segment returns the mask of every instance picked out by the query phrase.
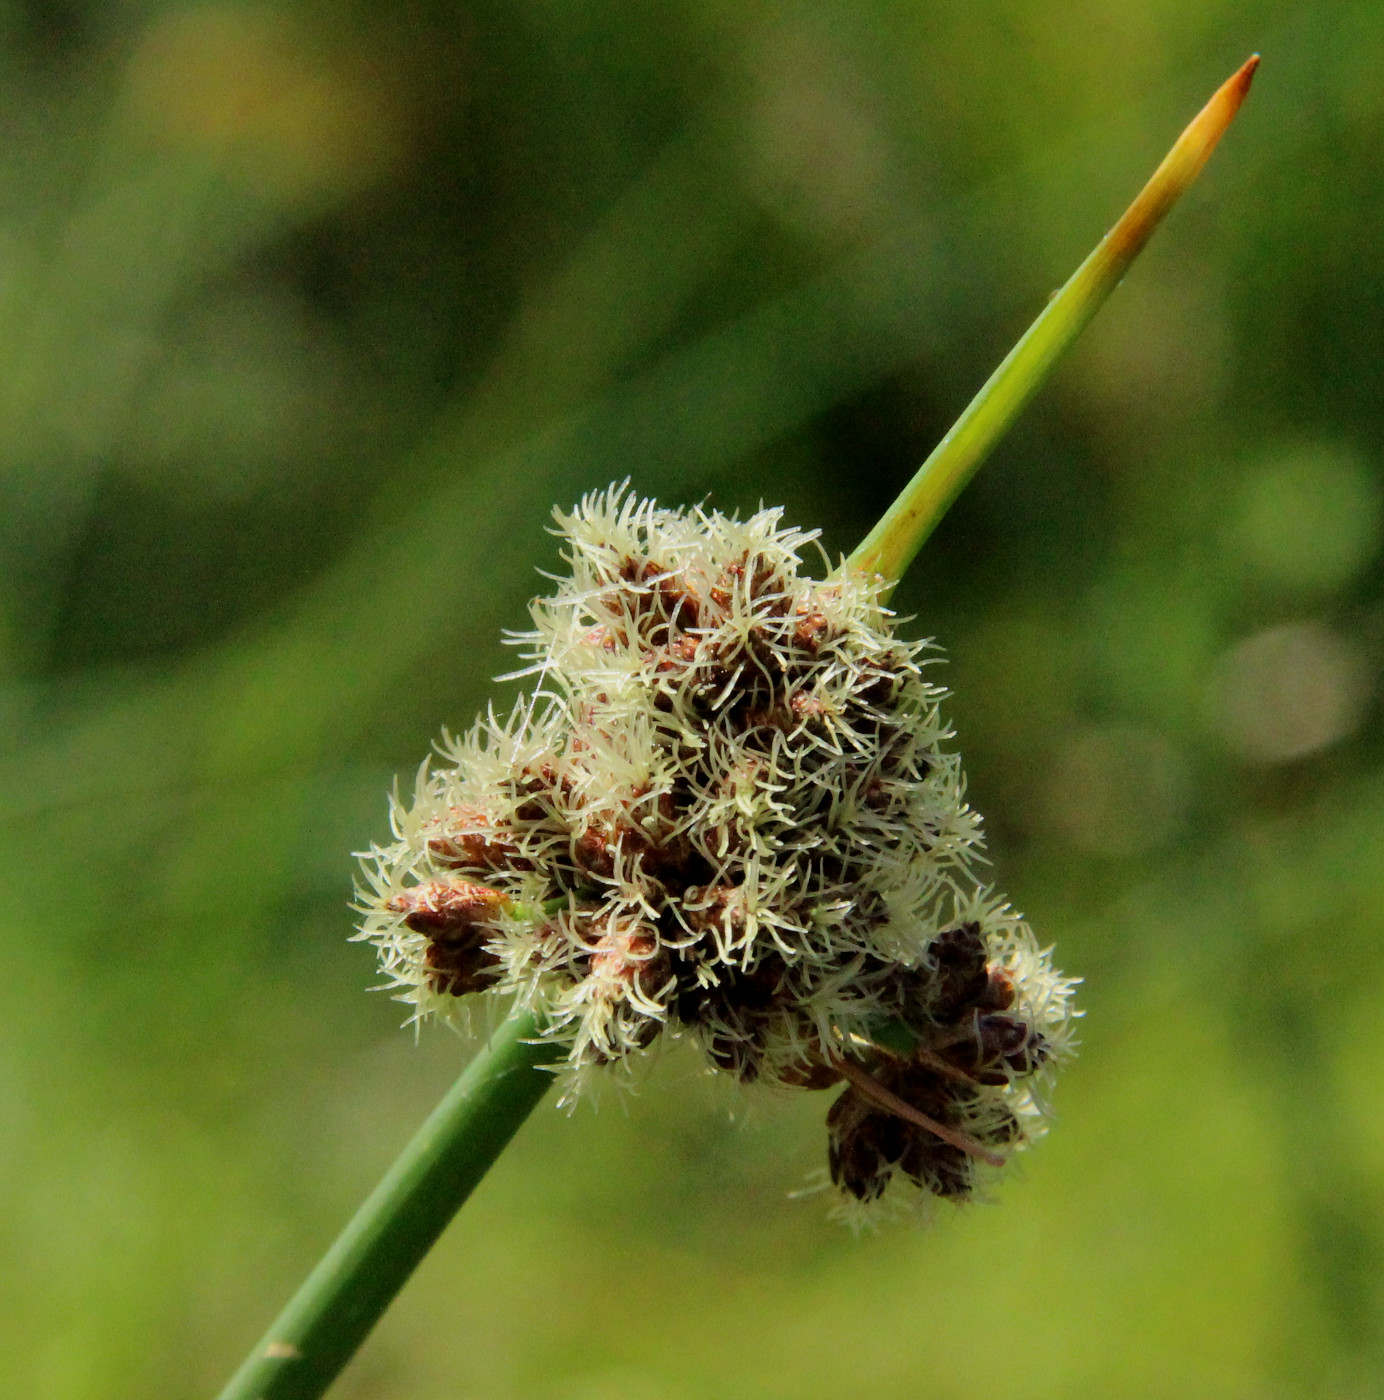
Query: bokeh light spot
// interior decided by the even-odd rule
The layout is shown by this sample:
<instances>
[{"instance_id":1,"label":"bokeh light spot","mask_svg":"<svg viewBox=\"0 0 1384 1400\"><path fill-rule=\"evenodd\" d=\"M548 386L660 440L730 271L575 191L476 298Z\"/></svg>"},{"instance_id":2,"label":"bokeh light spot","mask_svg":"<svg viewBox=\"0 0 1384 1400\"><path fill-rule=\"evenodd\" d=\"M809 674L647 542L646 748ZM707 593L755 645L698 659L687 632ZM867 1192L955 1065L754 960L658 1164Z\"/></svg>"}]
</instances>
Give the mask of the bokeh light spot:
<instances>
[{"instance_id":1,"label":"bokeh light spot","mask_svg":"<svg viewBox=\"0 0 1384 1400\"><path fill-rule=\"evenodd\" d=\"M1370 668L1358 644L1319 623L1308 622L1264 629L1241 642L1220 658L1212 678L1209 697L1212 723L1231 750L1248 762L1267 764L1302 758L1323 750L1354 732L1362 720L1371 687Z\"/></svg>"}]
</instances>

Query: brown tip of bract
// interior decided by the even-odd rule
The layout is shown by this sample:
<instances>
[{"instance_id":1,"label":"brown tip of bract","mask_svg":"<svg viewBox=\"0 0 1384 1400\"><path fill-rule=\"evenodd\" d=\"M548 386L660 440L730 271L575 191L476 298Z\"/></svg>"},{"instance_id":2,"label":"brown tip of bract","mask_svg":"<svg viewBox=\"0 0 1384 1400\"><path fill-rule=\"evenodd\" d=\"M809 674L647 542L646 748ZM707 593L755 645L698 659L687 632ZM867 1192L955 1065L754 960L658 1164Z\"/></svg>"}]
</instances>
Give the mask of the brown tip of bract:
<instances>
[{"instance_id":1,"label":"brown tip of bract","mask_svg":"<svg viewBox=\"0 0 1384 1400\"><path fill-rule=\"evenodd\" d=\"M1232 120L1248 93L1261 60L1260 54L1254 54L1224 83L1209 103L1207 110L1220 106L1225 107L1221 129Z\"/></svg>"},{"instance_id":2,"label":"brown tip of bract","mask_svg":"<svg viewBox=\"0 0 1384 1400\"><path fill-rule=\"evenodd\" d=\"M1250 56L1234 76L1231 81L1239 84L1242 99L1249 89L1256 71L1261 61L1261 56L1257 53Z\"/></svg>"},{"instance_id":3,"label":"brown tip of bract","mask_svg":"<svg viewBox=\"0 0 1384 1400\"><path fill-rule=\"evenodd\" d=\"M1187 126L1142 191L1103 241L1106 254L1118 268L1132 261L1167 212L1195 180L1242 105L1260 61L1258 54L1252 56L1219 88L1188 126Z\"/></svg>"},{"instance_id":4,"label":"brown tip of bract","mask_svg":"<svg viewBox=\"0 0 1384 1400\"><path fill-rule=\"evenodd\" d=\"M1260 61L1259 55L1254 54L1230 78L1225 81L1188 126L1175 144L1159 174L1180 154L1190 168L1183 171L1184 183L1189 183L1205 162L1237 113L1247 94Z\"/></svg>"}]
</instances>

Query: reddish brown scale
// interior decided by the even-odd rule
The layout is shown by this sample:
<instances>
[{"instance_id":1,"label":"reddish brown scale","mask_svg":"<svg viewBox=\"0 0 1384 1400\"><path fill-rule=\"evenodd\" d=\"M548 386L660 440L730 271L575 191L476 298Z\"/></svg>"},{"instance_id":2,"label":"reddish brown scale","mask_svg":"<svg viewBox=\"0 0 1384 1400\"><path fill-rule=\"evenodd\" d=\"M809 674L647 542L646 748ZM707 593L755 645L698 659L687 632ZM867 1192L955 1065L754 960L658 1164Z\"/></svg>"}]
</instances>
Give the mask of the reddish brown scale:
<instances>
[{"instance_id":1,"label":"reddish brown scale","mask_svg":"<svg viewBox=\"0 0 1384 1400\"><path fill-rule=\"evenodd\" d=\"M785 657L776 630L760 623L749 628L746 635L746 655L753 669L772 686L781 685L790 668L789 660Z\"/></svg>"},{"instance_id":2,"label":"reddish brown scale","mask_svg":"<svg viewBox=\"0 0 1384 1400\"><path fill-rule=\"evenodd\" d=\"M498 980L501 972L501 961L478 940L461 945L435 942L428 946L424 959L431 988L439 994L460 996L484 990Z\"/></svg>"},{"instance_id":3,"label":"reddish brown scale","mask_svg":"<svg viewBox=\"0 0 1384 1400\"><path fill-rule=\"evenodd\" d=\"M662 713L671 713L677 694L690 687L693 700L698 699L698 692L705 684L704 677L698 676L697 662L699 638L684 634L672 637L664 647L646 654L653 671L654 706Z\"/></svg>"},{"instance_id":4,"label":"reddish brown scale","mask_svg":"<svg viewBox=\"0 0 1384 1400\"><path fill-rule=\"evenodd\" d=\"M672 1009L684 1025L722 1024L709 1049L720 1064L727 1057L740 1063L752 1048L756 1064L761 1051L755 1048L762 1037L768 1015L792 998L785 965L778 955L765 956L752 970L719 968L714 982L706 986L699 975L706 964L695 946L674 951L672 969L677 982Z\"/></svg>"},{"instance_id":5,"label":"reddish brown scale","mask_svg":"<svg viewBox=\"0 0 1384 1400\"><path fill-rule=\"evenodd\" d=\"M651 995L661 989L669 974L669 961L667 953L661 950L656 930L638 923L608 928L593 943L590 955L589 969L592 976L630 983L638 981L642 990Z\"/></svg>"},{"instance_id":6,"label":"reddish brown scale","mask_svg":"<svg viewBox=\"0 0 1384 1400\"><path fill-rule=\"evenodd\" d=\"M786 994L786 968L778 957L768 957L750 972L722 973L720 982L713 988L683 985L674 1004L680 1020L690 1024L711 1022L704 1043L709 1057L719 1067L746 1083L756 1081L763 1069L765 1041L781 1008L791 997Z\"/></svg>"},{"instance_id":7,"label":"reddish brown scale","mask_svg":"<svg viewBox=\"0 0 1384 1400\"><path fill-rule=\"evenodd\" d=\"M622 804L628 814L629 822L642 833L646 832L649 825L648 817L652 808L655 813L658 809L657 799L651 804L648 800L652 792L652 786L646 782L633 785L622 797Z\"/></svg>"},{"instance_id":8,"label":"reddish brown scale","mask_svg":"<svg viewBox=\"0 0 1384 1400\"><path fill-rule=\"evenodd\" d=\"M1012 1007L1016 999L1016 988L1012 977L1002 969L991 966L988 970L987 987L976 1003L977 1007L984 1010L1005 1011Z\"/></svg>"},{"instance_id":9,"label":"reddish brown scale","mask_svg":"<svg viewBox=\"0 0 1384 1400\"><path fill-rule=\"evenodd\" d=\"M741 725L746 734L753 730L768 730L789 733L798 726L791 709L775 706L765 708L750 708L745 710L741 718Z\"/></svg>"},{"instance_id":10,"label":"reddish brown scale","mask_svg":"<svg viewBox=\"0 0 1384 1400\"><path fill-rule=\"evenodd\" d=\"M728 565L723 569L720 581L720 590L725 599L723 606L729 608L736 594L742 590L746 574L746 567L749 555L741 555L741 559ZM717 596L717 588L711 590L713 596Z\"/></svg>"},{"instance_id":11,"label":"reddish brown scale","mask_svg":"<svg viewBox=\"0 0 1384 1400\"><path fill-rule=\"evenodd\" d=\"M689 883L705 880L710 873L710 867L685 831L674 830L677 817L671 794L664 793L660 799L660 815L664 824L648 838L650 843L641 858L641 869L661 882L670 896L679 897Z\"/></svg>"},{"instance_id":12,"label":"reddish brown scale","mask_svg":"<svg viewBox=\"0 0 1384 1400\"><path fill-rule=\"evenodd\" d=\"M766 618L780 618L786 616L794 605L783 577L774 564L762 555L747 554L724 568L721 575L708 591L711 602L723 613L730 612L737 596L747 596L756 613Z\"/></svg>"},{"instance_id":13,"label":"reddish brown scale","mask_svg":"<svg viewBox=\"0 0 1384 1400\"><path fill-rule=\"evenodd\" d=\"M477 807L453 806L443 826L427 842L428 852L441 864L457 870L530 870L533 862L520 855L518 843L513 833L502 824L493 822L489 815Z\"/></svg>"},{"instance_id":14,"label":"reddish brown scale","mask_svg":"<svg viewBox=\"0 0 1384 1400\"><path fill-rule=\"evenodd\" d=\"M479 923L493 920L511 902L506 894L483 885L450 877L436 877L403 891L388 901L386 907L392 912L403 915L403 923L412 930L450 941L471 935Z\"/></svg>"},{"instance_id":15,"label":"reddish brown scale","mask_svg":"<svg viewBox=\"0 0 1384 1400\"><path fill-rule=\"evenodd\" d=\"M612 621L624 640L627 636L624 624L633 617L636 621L645 608L643 595L636 589L629 586L638 583L647 562L626 556L609 576L609 586L595 596L594 601Z\"/></svg>"},{"instance_id":16,"label":"reddish brown scale","mask_svg":"<svg viewBox=\"0 0 1384 1400\"><path fill-rule=\"evenodd\" d=\"M1012 1007L1017 998L1013 978L1003 969L985 964L986 952L976 924L967 924L939 934L931 946L932 969L890 969L885 965L865 971L883 982L883 989L901 1019L926 1035L925 1048L979 1083L997 1086L1036 1069L1047 1057L1046 1044L1024 1018L998 1015ZM950 1033L939 1030L938 1023L956 1026Z\"/></svg>"},{"instance_id":17,"label":"reddish brown scale","mask_svg":"<svg viewBox=\"0 0 1384 1400\"><path fill-rule=\"evenodd\" d=\"M527 798L515 808L515 819L534 824L557 819L559 811L571 803L572 785L570 778L559 775L553 763L544 761L540 766L526 768L521 779L514 784L515 798Z\"/></svg>"},{"instance_id":18,"label":"reddish brown scale","mask_svg":"<svg viewBox=\"0 0 1384 1400\"><path fill-rule=\"evenodd\" d=\"M788 703L791 678L773 667L763 665L745 650L732 683L716 695L717 713L741 739L744 746L766 752L774 743L774 731L789 732L797 726ZM762 731L756 738L755 731Z\"/></svg>"},{"instance_id":19,"label":"reddish brown scale","mask_svg":"<svg viewBox=\"0 0 1384 1400\"><path fill-rule=\"evenodd\" d=\"M855 698L864 704L883 709L891 706L898 694L902 681L902 658L887 656L880 660L864 660L859 663L859 674L863 683L855 688Z\"/></svg>"},{"instance_id":20,"label":"reddish brown scale","mask_svg":"<svg viewBox=\"0 0 1384 1400\"><path fill-rule=\"evenodd\" d=\"M691 801L691 786L686 777L680 777L672 791L663 793L659 799L659 810L668 824L669 834L659 843L656 870L671 894L680 898L690 885L703 885L711 878L714 868L691 837L691 833L682 826L683 815Z\"/></svg>"},{"instance_id":21,"label":"reddish brown scale","mask_svg":"<svg viewBox=\"0 0 1384 1400\"><path fill-rule=\"evenodd\" d=\"M637 969L651 958L659 947L656 932L640 924L605 931L592 943L591 968L593 972L609 973L613 971L630 979Z\"/></svg>"},{"instance_id":22,"label":"reddish brown scale","mask_svg":"<svg viewBox=\"0 0 1384 1400\"><path fill-rule=\"evenodd\" d=\"M683 582L666 576L657 580L653 585L659 611L666 620L669 635L674 636L699 626L701 615L701 601L695 590Z\"/></svg>"},{"instance_id":23,"label":"reddish brown scale","mask_svg":"<svg viewBox=\"0 0 1384 1400\"><path fill-rule=\"evenodd\" d=\"M743 789L753 789L760 781L766 765L763 759L747 755L733 767L722 773L716 788L720 796L728 797Z\"/></svg>"},{"instance_id":24,"label":"reddish brown scale","mask_svg":"<svg viewBox=\"0 0 1384 1400\"><path fill-rule=\"evenodd\" d=\"M606 606L613 611L628 606L638 616L651 619L655 625L647 631L649 638L657 644L665 643L671 636L699 626L701 611L701 600L694 589L665 566L653 561L626 557L619 569L619 577L634 587L621 590L617 596L622 602L607 601Z\"/></svg>"},{"instance_id":25,"label":"reddish brown scale","mask_svg":"<svg viewBox=\"0 0 1384 1400\"><path fill-rule=\"evenodd\" d=\"M743 851L749 839L743 820L738 816L708 828L703 837L706 849L713 861L718 862L738 855Z\"/></svg>"},{"instance_id":26,"label":"reddish brown scale","mask_svg":"<svg viewBox=\"0 0 1384 1400\"><path fill-rule=\"evenodd\" d=\"M696 636L682 634L672 638L659 656L654 668L657 675L682 675L696 662L699 640Z\"/></svg>"},{"instance_id":27,"label":"reddish brown scale","mask_svg":"<svg viewBox=\"0 0 1384 1400\"><path fill-rule=\"evenodd\" d=\"M793 609L793 599L787 587L784 577L775 564L763 555L747 555L740 568L741 576L747 578L749 595L756 605L756 610L769 617L784 617ZM734 565L730 572L736 571Z\"/></svg>"},{"instance_id":28,"label":"reddish brown scale","mask_svg":"<svg viewBox=\"0 0 1384 1400\"><path fill-rule=\"evenodd\" d=\"M648 925L628 920L612 923L587 919L572 926L590 950L579 956L575 976L591 979L602 997L613 997L612 1011L621 1024L619 1040L638 1049L653 1042L662 1024L658 1017L648 1015L624 999L634 987L647 998L653 1001L666 991L670 975L670 957L660 946L656 931ZM590 1052L595 1063L607 1063L610 1057L594 1045Z\"/></svg>"},{"instance_id":29,"label":"reddish brown scale","mask_svg":"<svg viewBox=\"0 0 1384 1400\"><path fill-rule=\"evenodd\" d=\"M710 888L689 885L683 892L683 917L689 929L698 934L704 934L714 930L728 935L731 940L738 941L743 934L745 921L743 909L737 900L737 890L729 885Z\"/></svg>"},{"instance_id":30,"label":"reddish brown scale","mask_svg":"<svg viewBox=\"0 0 1384 1400\"><path fill-rule=\"evenodd\" d=\"M626 645L626 637L622 629L601 624L592 628L583 635L582 640L589 645L597 646L604 651L613 652L619 646Z\"/></svg>"},{"instance_id":31,"label":"reddish brown scale","mask_svg":"<svg viewBox=\"0 0 1384 1400\"><path fill-rule=\"evenodd\" d=\"M537 795L531 795L518 805L515 810L515 819L523 822L537 824L555 815L551 801Z\"/></svg>"},{"instance_id":32,"label":"reddish brown scale","mask_svg":"<svg viewBox=\"0 0 1384 1400\"><path fill-rule=\"evenodd\" d=\"M894 1165L908 1147L904 1129L911 1127L900 1119L881 1113L852 1087L848 1087L833 1103L827 1114L828 1142L828 1166L833 1183L863 1202L877 1199L887 1187Z\"/></svg>"},{"instance_id":33,"label":"reddish brown scale","mask_svg":"<svg viewBox=\"0 0 1384 1400\"><path fill-rule=\"evenodd\" d=\"M700 638L695 663L688 674L688 695L704 712L720 714L753 704L753 696L767 685L772 692L773 682L754 645L717 643Z\"/></svg>"},{"instance_id":34,"label":"reddish brown scale","mask_svg":"<svg viewBox=\"0 0 1384 1400\"><path fill-rule=\"evenodd\" d=\"M537 945L547 954L555 953L568 944L568 936L561 923L556 920L549 920L538 925L533 929L532 936ZM582 916L579 911L576 916L579 920Z\"/></svg>"},{"instance_id":35,"label":"reddish brown scale","mask_svg":"<svg viewBox=\"0 0 1384 1400\"><path fill-rule=\"evenodd\" d=\"M572 859L578 869L588 875L608 879L614 875L616 835L610 828L592 824L575 835L572 844Z\"/></svg>"},{"instance_id":36,"label":"reddish brown scale","mask_svg":"<svg viewBox=\"0 0 1384 1400\"><path fill-rule=\"evenodd\" d=\"M798 690L789 697L789 710L796 724L804 727L816 729L822 727L829 713L828 706L817 696L806 690Z\"/></svg>"},{"instance_id":37,"label":"reddish brown scale","mask_svg":"<svg viewBox=\"0 0 1384 1400\"><path fill-rule=\"evenodd\" d=\"M827 616L805 602L799 604L796 610L799 616L792 634L792 640L795 647L815 657L825 643L831 639L831 629Z\"/></svg>"},{"instance_id":38,"label":"reddish brown scale","mask_svg":"<svg viewBox=\"0 0 1384 1400\"><path fill-rule=\"evenodd\" d=\"M703 714L713 714L726 705L733 692L733 682L737 679L733 670L717 663L700 666L689 680L688 696Z\"/></svg>"},{"instance_id":39,"label":"reddish brown scale","mask_svg":"<svg viewBox=\"0 0 1384 1400\"><path fill-rule=\"evenodd\" d=\"M738 641L733 644L723 642L707 646L700 671L706 698L719 711L743 705L748 695L767 680L752 645Z\"/></svg>"},{"instance_id":40,"label":"reddish brown scale","mask_svg":"<svg viewBox=\"0 0 1384 1400\"><path fill-rule=\"evenodd\" d=\"M623 865L624 877L629 878L643 874L663 879L700 864L700 859L685 836L658 830L651 832L640 823L622 820L612 823L591 823L576 834L571 847L573 863L582 874L601 879L614 878L618 864Z\"/></svg>"},{"instance_id":41,"label":"reddish brown scale","mask_svg":"<svg viewBox=\"0 0 1384 1400\"><path fill-rule=\"evenodd\" d=\"M483 989L497 978L501 961L485 947L489 924L509 903L508 896L485 886L448 877L438 877L402 892L387 903L390 910L403 915L405 926L430 936L424 959L432 988L440 993L458 996Z\"/></svg>"}]
</instances>

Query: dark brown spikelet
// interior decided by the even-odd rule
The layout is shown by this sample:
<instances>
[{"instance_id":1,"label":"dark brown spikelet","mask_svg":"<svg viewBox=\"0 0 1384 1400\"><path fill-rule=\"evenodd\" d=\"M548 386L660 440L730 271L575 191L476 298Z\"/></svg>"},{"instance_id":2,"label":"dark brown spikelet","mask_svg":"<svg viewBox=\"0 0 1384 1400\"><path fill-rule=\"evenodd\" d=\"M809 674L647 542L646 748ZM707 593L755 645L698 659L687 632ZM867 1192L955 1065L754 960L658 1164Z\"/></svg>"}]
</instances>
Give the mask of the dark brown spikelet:
<instances>
[{"instance_id":1,"label":"dark brown spikelet","mask_svg":"<svg viewBox=\"0 0 1384 1400\"><path fill-rule=\"evenodd\" d=\"M930 982L931 1015L938 1021L952 1020L974 1005L985 992L988 984L987 951L978 923L970 922L942 932L933 941L928 954L934 968Z\"/></svg>"},{"instance_id":2,"label":"dark brown spikelet","mask_svg":"<svg viewBox=\"0 0 1384 1400\"><path fill-rule=\"evenodd\" d=\"M966 1150L920 1124L890 1112L851 1083L828 1112L828 1166L834 1183L862 1202L877 1199L896 1170L933 1196L957 1200L966 1198L975 1190L974 1163ZM873 1066L871 1079L923 1116L969 1140L972 1152L1004 1147L1019 1138L1018 1122L1009 1111L991 1112L974 1122L980 1092L973 1086L938 1073L928 1064L892 1059Z\"/></svg>"},{"instance_id":3,"label":"dark brown spikelet","mask_svg":"<svg viewBox=\"0 0 1384 1400\"><path fill-rule=\"evenodd\" d=\"M942 1046L942 1053L948 1061L970 1073L979 1084L998 1085L1033 1074L1048 1057L1047 1046L1041 1034L1023 1017L994 1013L974 1012L959 1030L956 1039Z\"/></svg>"},{"instance_id":4,"label":"dark brown spikelet","mask_svg":"<svg viewBox=\"0 0 1384 1400\"><path fill-rule=\"evenodd\" d=\"M424 959L434 991L457 996L484 989L494 982L501 962L484 946L494 920L509 902L506 895L482 885L453 877L439 876L403 891L387 903L392 912L402 915L405 926L429 937Z\"/></svg>"},{"instance_id":5,"label":"dark brown spikelet","mask_svg":"<svg viewBox=\"0 0 1384 1400\"><path fill-rule=\"evenodd\" d=\"M900 1119L881 1112L852 1087L848 1087L833 1103L827 1114L829 1171L834 1184L862 1202L879 1199L888 1185L894 1165L900 1160L907 1146L905 1129L912 1127Z\"/></svg>"}]
</instances>

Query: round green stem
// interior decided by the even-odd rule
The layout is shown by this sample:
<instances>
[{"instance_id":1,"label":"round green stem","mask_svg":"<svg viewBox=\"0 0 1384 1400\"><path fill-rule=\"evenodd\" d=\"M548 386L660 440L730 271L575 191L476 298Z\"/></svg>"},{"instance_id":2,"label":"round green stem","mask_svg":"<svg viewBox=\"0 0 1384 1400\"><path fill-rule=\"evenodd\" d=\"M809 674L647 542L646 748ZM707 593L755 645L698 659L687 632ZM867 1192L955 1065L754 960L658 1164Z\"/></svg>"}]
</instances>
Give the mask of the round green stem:
<instances>
[{"instance_id":1,"label":"round green stem","mask_svg":"<svg viewBox=\"0 0 1384 1400\"><path fill-rule=\"evenodd\" d=\"M533 1043L540 1027L531 1012L512 1013L435 1109L224 1390L219 1400L310 1400L323 1394L554 1080L544 1065L552 1060L552 1045Z\"/></svg>"}]
</instances>

